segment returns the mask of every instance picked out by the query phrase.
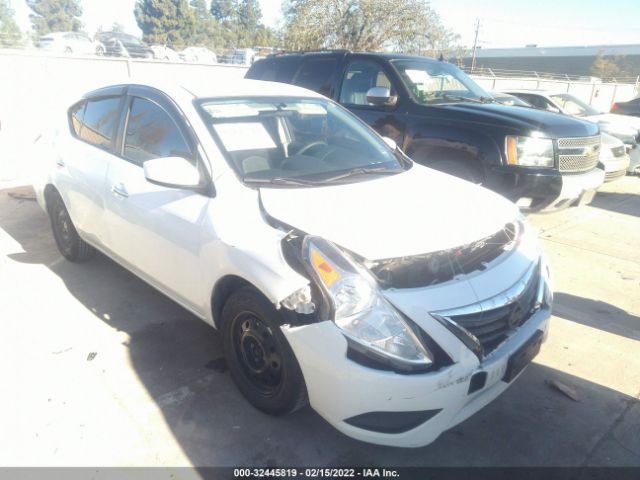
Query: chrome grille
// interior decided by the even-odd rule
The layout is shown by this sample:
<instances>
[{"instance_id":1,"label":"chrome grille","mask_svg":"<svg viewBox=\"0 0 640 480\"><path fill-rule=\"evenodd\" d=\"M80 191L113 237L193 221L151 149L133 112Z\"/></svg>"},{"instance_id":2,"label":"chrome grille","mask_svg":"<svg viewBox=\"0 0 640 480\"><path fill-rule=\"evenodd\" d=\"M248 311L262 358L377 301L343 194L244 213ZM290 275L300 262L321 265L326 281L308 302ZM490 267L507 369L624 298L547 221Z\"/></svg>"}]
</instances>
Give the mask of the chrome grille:
<instances>
[{"instance_id":1,"label":"chrome grille","mask_svg":"<svg viewBox=\"0 0 640 480\"><path fill-rule=\"evenodd\" d=\"M464 308L447 311L433 312L439 315L448 318L474 335L483 346L485 354L493 350L507 337L509 333L523 324L540 308L541 289L540 265L538 264L533 267L508 291L498 296Z\"/></svg>"},{"instance_id":2,"label":"chrome grille","mask_svg":"<svg viewBox=\"0 0 640 480\"><path fill-rule=\"evenodd\" d=\"M599 160L600 142L600 136L593 136L591 137L564 138L558 139L559 155L559 168L561 172L584 172L595 168Z\"/></svg>"}]
</instances>

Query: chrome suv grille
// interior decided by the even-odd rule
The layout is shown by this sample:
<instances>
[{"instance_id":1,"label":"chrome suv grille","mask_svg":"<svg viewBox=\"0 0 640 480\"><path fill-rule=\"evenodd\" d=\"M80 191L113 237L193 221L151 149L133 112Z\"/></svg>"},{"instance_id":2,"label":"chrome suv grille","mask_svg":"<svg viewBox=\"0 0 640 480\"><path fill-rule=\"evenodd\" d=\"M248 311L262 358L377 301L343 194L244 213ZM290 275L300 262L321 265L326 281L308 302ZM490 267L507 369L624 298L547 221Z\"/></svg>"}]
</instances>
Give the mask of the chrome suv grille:
<instances>
[{"instance_id":1,"label":"chrome suv grille","mask_svg":"<svg viewBox=\"0 0 640 480\"><path fill-rule=\"evenodd\" d=\"M540 290L541 286L540 265L538 264L528 270L526 274L510 289L502 294L474 305L455 310L435 312L437 314L448 318L474 335L482 344L485 354L496 348L508 335L512 331L526 322L540 307Z\"/></svg>"},{"instance_id":2,"label":"chrome suv grille","mask_svg":"<svg viewBox=\"0 0 640 480\"><path fill-rule=\"evenodd\" d=\"M600 145L600 136L591 136L593 137L562 138L558 140L559 154L559 168L561 172L573 173L589 171L597 165L599 159Z\"/></svg>"}]
</instances>

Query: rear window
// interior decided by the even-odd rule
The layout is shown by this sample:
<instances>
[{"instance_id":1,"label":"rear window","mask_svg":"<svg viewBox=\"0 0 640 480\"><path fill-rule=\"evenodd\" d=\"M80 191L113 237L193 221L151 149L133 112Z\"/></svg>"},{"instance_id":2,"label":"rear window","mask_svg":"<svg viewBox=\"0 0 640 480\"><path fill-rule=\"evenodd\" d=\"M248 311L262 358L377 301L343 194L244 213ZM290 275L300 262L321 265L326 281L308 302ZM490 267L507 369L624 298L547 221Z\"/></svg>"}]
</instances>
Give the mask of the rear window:
<instances>
[{"instance_id":1,"label":"rear window","mask_svg":"<svg viewBox=\"0 0 640 480\"><path fill-rule=\"evenodd\" d=\"M315 91L325 96L329 96L337 65L337 61L332 58L325 58L321 59L314 59L306 61L297 75L294 81L296 85Z\"/></svg>"},{"instance_id":2,"label":"rear window","mask_svg":"<svg viewBox=\"0 0 640 480\"><path fill-rule=\"evenodd\" d=\"M291 83L300 63L300 59L295 57L283 57L275 59L272 58L256 61L247 73L246 78L268 81L274 81L284 83Z\"/></svg>"},{"instance_id":3,"label":"rear window","mask_svg":"<svg viewBox=\"0 0 640 480\"><path fill-rule=\"evenodd\" d=\"M113 138L118 120L121 97L110 97L94 100L88 100L84 112L81 129L78 135L82 140L97 146L105 148L110 146Z\"/></svg>"}]
</instances>

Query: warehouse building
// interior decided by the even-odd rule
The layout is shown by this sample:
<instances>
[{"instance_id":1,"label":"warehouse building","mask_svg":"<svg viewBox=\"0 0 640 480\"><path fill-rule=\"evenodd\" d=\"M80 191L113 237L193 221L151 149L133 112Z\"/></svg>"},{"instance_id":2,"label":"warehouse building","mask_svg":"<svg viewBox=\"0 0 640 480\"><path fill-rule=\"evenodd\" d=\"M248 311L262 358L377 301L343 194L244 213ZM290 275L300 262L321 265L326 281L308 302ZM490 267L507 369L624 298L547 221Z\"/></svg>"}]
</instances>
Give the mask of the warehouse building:
<instances>
[{"instance_id":1,"label":"warehouse building","mask_svg":"<svg viewBox=\"0 0 640 480\"><path fill-rule=\"evenodd\" d=\"M610 62L614 62L619 70L614 76L634 78L640 75L640 44L632 45L602 45L567 47L540 47L533 45L522 48L477 48L475 69L532 71L574 76L593 76L592 67L599 56ZM463 59L464 67L468 69L472 63L471 55Z\"/></svg>"}]
</instances>

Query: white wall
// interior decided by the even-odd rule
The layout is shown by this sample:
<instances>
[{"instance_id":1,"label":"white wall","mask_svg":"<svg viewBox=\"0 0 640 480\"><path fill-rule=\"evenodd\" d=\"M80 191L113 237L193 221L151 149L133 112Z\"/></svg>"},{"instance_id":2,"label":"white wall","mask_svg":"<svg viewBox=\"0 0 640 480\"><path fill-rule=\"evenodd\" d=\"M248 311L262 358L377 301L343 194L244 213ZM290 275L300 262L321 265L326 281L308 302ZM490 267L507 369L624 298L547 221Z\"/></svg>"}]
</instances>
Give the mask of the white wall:
<instances>
[{"instance_id":1,"label":"white wall","mask_svg":"<svg viewBox=\"0 0 640 480\"><path fill-rule=\"evenodd\" d=\"M247 67L227 65L210 65L162 62L150 60L131 60L116 58L84 57L43 55L39 53L0 51L0 182L18 181L28 177L30 163L34 160L28 157L34 140L39 134L49 132L67 108L84 93L100 86L129 81L136 78L160 78L170 81L194 75L212 82L243 78Z\"/></svg>"}]
</instances>

